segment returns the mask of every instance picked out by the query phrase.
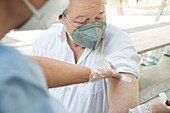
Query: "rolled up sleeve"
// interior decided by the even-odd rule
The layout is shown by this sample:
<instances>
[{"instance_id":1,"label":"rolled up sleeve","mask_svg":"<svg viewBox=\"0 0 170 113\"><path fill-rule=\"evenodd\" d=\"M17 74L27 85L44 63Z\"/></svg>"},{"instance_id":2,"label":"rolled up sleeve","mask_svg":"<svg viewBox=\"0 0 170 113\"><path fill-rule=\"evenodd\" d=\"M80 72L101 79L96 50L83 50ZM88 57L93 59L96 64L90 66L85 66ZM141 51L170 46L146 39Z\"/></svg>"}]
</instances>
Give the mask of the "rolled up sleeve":
<instances>
[{"instance_id":1,"label":"rolled up sleeve","mask_svg":"<svg viewBox=\"0 0 170 113\"><path fill-rule=\"evenodd\" d=\"M139 55L138 55L132 42L126 32L120 31L117 35L113 37L110 35L107 36L110 37L111 40L107 42L105 49L105 51L106 59L109 60L116 69L118 72L122 72L129 73L137 77L138 78L140 77L139 66L140 59L141 59Z\"/></svg>"}]
</instances>

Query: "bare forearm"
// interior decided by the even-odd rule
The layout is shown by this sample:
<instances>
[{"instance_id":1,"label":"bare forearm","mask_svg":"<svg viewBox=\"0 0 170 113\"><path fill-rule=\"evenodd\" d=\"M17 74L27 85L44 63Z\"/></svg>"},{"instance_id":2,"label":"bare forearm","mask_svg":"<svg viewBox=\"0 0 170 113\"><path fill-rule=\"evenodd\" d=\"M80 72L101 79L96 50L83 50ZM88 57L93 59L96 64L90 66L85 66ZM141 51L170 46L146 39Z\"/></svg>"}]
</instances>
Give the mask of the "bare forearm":
<instances>
[{"instance_id":1,"label":"bare forearm","mask_svg":"<svg viewBox=\"0 0 170 113\"><path fill-rule=\"evenodd\" d=\"M139 97L138 84L138 80L132 75L127 75L132 78L132 82L130 83L125 82L125 81L113 79L111 78L109 79L107 85L108 83L108 92L109 108L109 113L128 113L129 108L134 108L139 105Z\"/></svg>"},{"instance_id":2,"label":"bare forearm","mask_svg":"<svg viewBox=\"0 0 170 113\"><path fill-rule=\"evenodd\" d=\"M89 68L81 66L70 64L56 60L43 57L35 56L31 56L31 58L35 60L41 67L42 68L46 78L49 89L50 88L64 86L79 83L83 83L88 81L89 80L89 76L91 72L91 70Z\"/></svg>"}]
</instances>

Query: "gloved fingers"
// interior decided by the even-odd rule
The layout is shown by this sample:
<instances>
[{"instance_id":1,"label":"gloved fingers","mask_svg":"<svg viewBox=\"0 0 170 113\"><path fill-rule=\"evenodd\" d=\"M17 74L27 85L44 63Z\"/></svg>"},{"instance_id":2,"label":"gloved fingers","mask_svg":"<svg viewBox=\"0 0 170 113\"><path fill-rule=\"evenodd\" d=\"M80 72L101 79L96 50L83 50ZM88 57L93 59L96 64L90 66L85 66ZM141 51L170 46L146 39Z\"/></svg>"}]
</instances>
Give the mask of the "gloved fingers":
<instances>
[{"instance_id":1,"label":"gloved fingers","mask_svg":"<svg viewBox=\"0 0 170 113\"><path fill-rule=\"evenodd\" d=\"M113 67L112 70L112 77L117 79L120 80L122 76L121 75L121 74L117 72Z\"/></svg>"},{"instance_id":2,"label":"gloved fingers","mask_svg":"<svg viewBox=\"0 0 170 113\"><path fill-rule=\"evenodd\" d=\"M121 74L117 72L115 67L110 63L112 62L107 61L110 65L112 69L111 76L112 77L117 79L120 80L122 76L120 75Z\"/></svg>"},{"instance_id":3,"label":"gloved fingers","mask_svg":"<svg viewBox=\"0 0 170 113\"><path fill-rule=\"evenodd\" d=\"M116 69L115 68L112 64L112 63L107 60L107 61L110 65L112 69Z\"/></svg>"},{"instance_id":4,"label":"gloved fingers","mask_svg":"<svg viewBox=\"0 0 170 113\"><path fill-rule=\"evenodd\" d=\"M151 106L152 112L153 113L170 113L170 107L166 105L166 103L168 99L165 93L160 93L159 96L161 96L152 100L147 103L148 104Z\"/></svg>"},{"instance_id":5,"label":"gloved fingers","mask_svg":"<svg viewBox=\"0 0 170 113\"><path fill-rule=\"evenodd\" d=\"M159 98L156 98L144 104L140 105L135 108L131 109L129 109L129 113L170 113L170 108L166 105L169 104L169 100L167 101L166 102L164 97L164 99L161 97L157 97Z\"/></svg>"},{"instance_id":6,"label":"gloved fingers","mask_svg":"<svg viewBox=\"0 0 170 113\"><path fill-rule=\"evenodd\" d=\"M165 103L166 107L168 107L170 109L169 105L170 107L170 100L168 100L168 98L165 92L164 93L160 93L159 96L163 103L164 105Z\"/></svg>"},{"instance_id":7,"label":"gloved fingers","mask_svg":"<svg viewBox=\"0 0 170 113\"><path fill-rule=\"evenodd\" d=\"M108 77L116 78L116 79L120 80L122 76L121 77L120 73L117 72L115 67L114 67L110 61L106 60L105 60L107 63L107 68L108 66L107 70L108 69L107 71L109 76Z\"/></svg>"},{"instance_id":8,"label":"gloved fingers","mask_svg":"<svg viewBox=\"0 0 170 113\"><path fill-rule=\"evenodd\" d=\"M89 77L89 81L94 81L102 79L111 77L116 78L120 78L120 74L115 71L117 70L115 70L113 65L107 60L103 60L97 63L91 67L90 66L91 72L91 73Z\"/></svg>"},{"instance_id":9,"label":"gloved fingers","mask_svg":"<svg viewBox=\"0 0 170 113\"><path fill-rule=\"evenodd\" d=\"M136 107L137 108L129 109L129 113L152 113L152 110L150 105L148 104L149 105L143 104Z\"/></svg>"},{"instance_id":10,"label":"gloved fingers","mask_svg":"<svg viewBox=\"0 0 170 113\"><path fill-rule=\"evenodd\" d=\"M148 103L151 105L152 113L170 113L170 108L166 105L166 101L168 101L160 97L158 98L157 98L150 102Z\"/></svg>"}]
</instances>

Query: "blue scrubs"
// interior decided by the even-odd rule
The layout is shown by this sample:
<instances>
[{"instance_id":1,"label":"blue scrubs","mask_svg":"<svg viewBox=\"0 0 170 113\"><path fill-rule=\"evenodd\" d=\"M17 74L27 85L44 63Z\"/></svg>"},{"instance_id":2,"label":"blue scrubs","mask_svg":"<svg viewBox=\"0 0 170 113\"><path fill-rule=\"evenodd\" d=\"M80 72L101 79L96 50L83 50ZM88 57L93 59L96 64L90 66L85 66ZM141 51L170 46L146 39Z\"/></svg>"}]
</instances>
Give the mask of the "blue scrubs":
<instances>
[{"instance_id":1,"label":"blue scrubs","mask_svg":"<svg viewBox=\"0 0 170 113\"><path fill-rule=\"evenodd\" d=\"M40 67L33 61L29 58L21 54L13 48L4 46L0 44L0 113L66 113L62 105L52 97L49 95L48 90L46 83L47 84L42 71Z\"/></svg>"}]
</instances>

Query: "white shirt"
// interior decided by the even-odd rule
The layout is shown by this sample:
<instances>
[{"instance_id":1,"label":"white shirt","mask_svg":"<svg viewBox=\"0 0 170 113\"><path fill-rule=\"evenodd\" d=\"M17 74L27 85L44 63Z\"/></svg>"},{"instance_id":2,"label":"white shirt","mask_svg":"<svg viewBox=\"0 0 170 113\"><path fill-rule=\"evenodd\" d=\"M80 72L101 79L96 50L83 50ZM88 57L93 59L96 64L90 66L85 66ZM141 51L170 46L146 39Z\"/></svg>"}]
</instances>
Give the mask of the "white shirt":
<instances>
[{"instance_id":1,"label":"white shirt","mask_svg":"<svg viewBox=\"0 0 170 113\"><path fill-rule=\"evenodd\" d=\"M116 27L108 24L104 35L103 39L97 49L93 51L90 49L86 48L77 63L77 65L90 66L91 66L100 61L103 59L106 59L110 61L116 68L118 72L123 72L130 73L138 77L139 77L139 69L138 64L140 60L140 58L135 49L130 39L127 34ZM85 83L72 85L58 88L54 88L49 90L51 94L55 96L65 107L68 112L71 113L105 113L108 111L107 92L107 81L105 80L101 80L93 83ZM73 52L67 42L66 34L65 33L64 27L61 23L59 25L53 28L51 28L42 34L36 41L33 47L33 55L46 57L51 58L69 63L75 64L75 61Z\"/></svg>"}]
</instances>

